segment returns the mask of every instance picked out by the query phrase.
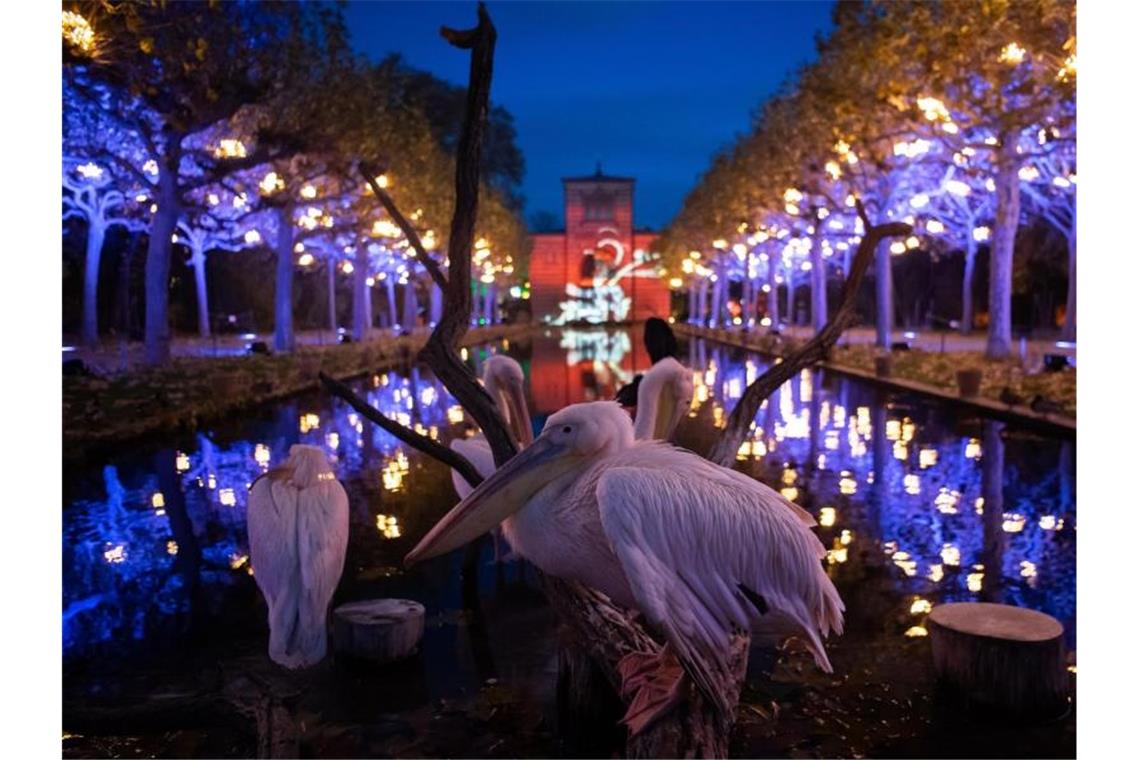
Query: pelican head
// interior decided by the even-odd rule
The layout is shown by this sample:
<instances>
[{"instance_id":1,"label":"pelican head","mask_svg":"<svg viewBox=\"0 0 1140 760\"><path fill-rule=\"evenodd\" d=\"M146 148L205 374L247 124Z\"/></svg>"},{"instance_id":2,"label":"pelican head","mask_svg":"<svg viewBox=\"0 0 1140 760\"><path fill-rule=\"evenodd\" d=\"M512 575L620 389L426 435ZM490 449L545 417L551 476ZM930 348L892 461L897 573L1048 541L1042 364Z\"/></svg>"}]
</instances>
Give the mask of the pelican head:
<instances>
[{"instance_id":1,"label":"pelican head","mask_svg":"<svg viewBox=\"0 0 1140 760\"><path fill-rule=\"evenodd\" d=\"M488 358L484 364L483 381L486 389L499 408L511 432L520 446L525 447L530 445L534 438L526 403L524 389L524 374L518 362L506 356L495 355Z\"/></svg>"},{"instance_id":2,"label":"pelican head","mask_svg":"<svg viewBox=\"0 0 1140 760\"><path fill-rule=\"evenodd\" d=\"M441 519L405 558L405 565L444 554L482 535L522 508L538 491L563 475L580 469L594 461L632 445L634 440L632 424L628 416L615 401L573 404L550 416L538 438L491 475Z\"/></svg>"},{"instance_id":3,"label":"pelican head","mask_svg":"<svg viewBox=\"0 0 1140 760\"><path fill-rule=\"evenodd\" d=\"M683 416L688 410L692 400L693 390L692 373L672 357L667 356L656 362L644 375L637 391L637 415L635 425L635 437L639 440L651 439L669 440Z\"/></svg>"}]
</instances>

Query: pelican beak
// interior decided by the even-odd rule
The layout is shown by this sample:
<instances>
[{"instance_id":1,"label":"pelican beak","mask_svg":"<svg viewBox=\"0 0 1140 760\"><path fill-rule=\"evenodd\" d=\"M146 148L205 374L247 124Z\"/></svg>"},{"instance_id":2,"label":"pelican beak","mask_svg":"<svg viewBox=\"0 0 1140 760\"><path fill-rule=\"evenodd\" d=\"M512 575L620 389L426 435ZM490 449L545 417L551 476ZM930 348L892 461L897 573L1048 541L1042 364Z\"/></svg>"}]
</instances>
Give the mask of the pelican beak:
<instances>
[{"instance_id":1,"label":"pelican beak","mask_svg":"<svg viewBox=\"0 0 1140 760\"><path fill-rule=\"evenodd\" d=\"M442 518L404 559L405 566L449 552L488 532L509 516L523 507L531 497L552 480L575 466L580 458L569 451L564 444L556 443L548 437L540 436L533 444L516 455L482 483Z\"/></svg>"},{"instance_id":2,"label":"pelican beak","mask_svg":"<svg viewBox=\"0 0 1140 760\"><path fill-rule=\"evenodd\" d=\"M508 390L505 394L507 404L510 411L510 425L517 441L522 448L530 447L534 440L533 431L522 385L518 383L511 383Z\"/></svg>"}]
</instances>

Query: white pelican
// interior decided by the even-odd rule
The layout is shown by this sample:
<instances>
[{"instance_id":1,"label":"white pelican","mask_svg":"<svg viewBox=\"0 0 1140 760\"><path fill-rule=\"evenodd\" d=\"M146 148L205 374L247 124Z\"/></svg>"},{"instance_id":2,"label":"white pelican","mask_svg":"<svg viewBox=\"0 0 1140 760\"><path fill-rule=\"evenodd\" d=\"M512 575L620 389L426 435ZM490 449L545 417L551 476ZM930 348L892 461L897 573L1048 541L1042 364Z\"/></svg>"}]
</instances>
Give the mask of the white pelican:
<instances>
[{"instance_id":1,"label":"white pelican","mask_svg":"<svg viewBox=\"0 0 1140 760\"><path fill-rule=\"evenodd\" d=\"M270 631L269 656L277 663L289 668L309 667L320 661L326 654L326 619L327 609L344 567L348 535L348 498L322 451L314 446L293 445L284 464L260 477L251 487L247 512L250 558L255 580L267 602Z\"/></svg>"},{"instance_id":2,"label":"white pelican","mask_svg":"<svg viewBox=\"0 0 1140 760\"><path fill-rule=\"evenodd\" d=\"M679 422L689 409L693 395L693 384L692 373L673 357L667 356L660 359L643 375L638 387L634 435L637 440L653 439L670 440Z\"/></svg>"},{"instance_id":3,"label":"white pelican","mask_svg":"<svg viewBox=\"0 0 1140 760\"><path fill-rule=\"evenodd\" d=\"M495 355L488 358L484 365L483 382L486 389L496 403L519 447L524 448L533 441L533 433L524 391L524 373L518 362L507 356ZM495 471L494 457L484 435L480 432L471 438L453 440L449 447L467 459L485 479ZM451 475L454 488L461 499L466 498L472 491L471 485L456 471L452 470ZM497 532L492 534L495 541L494 553L496 561L503 559L499 545L499 538Z\"/></svg>"},{"instance_id":4,"label":"white pelican","mask_svg":"<svg viewBox=\"0 0 1140 760\"><path fill-rule=\"evenodd\" d=\"M659 659L635 654L622 660L623 692L636 692L624 720L635 734L679 700L680 670L668 668L675 655L695 684L724 711L730 709L714 686L714 672L727 677L731 634L736 628L796 634L805 640L821 670L832 671L820 636L842 632L844 605L821 565L826 550L805 522L803 511L766 486L738 472L718 466L692 453L657 441L635 441L629 417L614 401L574 404L549 417L541 435L446 514L405 558L406 565L451 551L501 523L513 549L546 573L592 586L620 604L639 609L669 642Z\"/></svg>"}]
</instances>

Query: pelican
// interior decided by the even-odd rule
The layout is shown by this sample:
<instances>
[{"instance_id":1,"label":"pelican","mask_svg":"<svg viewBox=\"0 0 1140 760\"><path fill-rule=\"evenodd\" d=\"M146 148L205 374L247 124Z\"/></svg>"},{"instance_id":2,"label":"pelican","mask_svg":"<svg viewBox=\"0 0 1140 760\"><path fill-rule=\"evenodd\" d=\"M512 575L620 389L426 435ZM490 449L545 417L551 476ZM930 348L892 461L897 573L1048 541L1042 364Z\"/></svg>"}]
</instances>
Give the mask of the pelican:
<instances>
[{"instance_id":1,"label":"pelican","mask_svg":"<svg viewBox=\"0 0 1140 760\"><path fill-rule=\"evenodd\" d=\"M326 631L327 609L343 570L347 545L349 508L347 494L335 476L324 454L318 447L294 444L285 463L256 480L250 490L247 517L251 564L256 582L267 602L270 631L269 656L278 664L293 669L314 665L325 656L327 646Z\"/></svg>"},{"instance_id":2,"label":"pelican","mask_svg":"<svg viewBox=\"0 0 1140 760\"><path fill-rule=\"evenodd\" d=\"M794 634L805 641L822 671L832 671L821 637L842 632L844 604L820 564L826 550L803 518L805 512L762 483L661 441L636 441L630 417L614 401L574 404L550 416L540 436L475 489L435 525L404 560L410 564L451 551L501 523L514 550L547 573L598 589L617 603L641 611L650 624L663 633L668 643L659 656L631 654L619 662L624 694L633 696L624 721L635 735L677 703L683 672L724 712L731 707L713 684L729 675L730 638L735 629Z\"/></svg>"},{"instance_id":3,"label":"pelican","mask_svg":"<svg viewBox=\"0 0 1140 760\"><path fill-rule=\"evenodd\" d=\"M524 373L518 362L507 356L495 355L488 358L484 365L483 382L486 389L496 403L519 447L524 448L533 441L533 433L524 391ZM451 441L450 447L469 461L484 479L495 471L494 457L483 432L470 438ZM461 499L465 498L472 492L472 487L462 475L452 469L451 475L454 488ZM494 552L496 561L502 558L497 533L492 533L496 543Z\"/></svg>"},{"instance_id":4,"label":"pelican","mask_svg":"<svg viewBox=\"0 0 1140 760\"><path fill-rule=\"evenodd\" d=\"M693 397L693 386L692 373L673 357L667 356L658 360L642 377L637 390L637 410L634 426L634 435L637 440L657 439L670 440L678 424L689 408Z\"/></svg>"}]
</instances>

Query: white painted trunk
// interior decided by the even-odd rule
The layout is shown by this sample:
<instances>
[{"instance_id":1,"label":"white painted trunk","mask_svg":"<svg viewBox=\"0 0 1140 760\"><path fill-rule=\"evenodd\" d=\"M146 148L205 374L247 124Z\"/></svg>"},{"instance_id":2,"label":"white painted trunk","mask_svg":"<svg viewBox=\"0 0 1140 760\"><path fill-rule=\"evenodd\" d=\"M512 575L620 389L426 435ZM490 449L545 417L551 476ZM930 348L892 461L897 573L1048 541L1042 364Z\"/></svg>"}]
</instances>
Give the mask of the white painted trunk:
<instances>
[{"instance_id":1,"label":"white painted trunk","mask_svg":"<svg viewBox=\"0 0 1140 760\"><path fill-rule=\"evenodd\" d=\"M106 228L103 222L90 222L87 235L83 292L82 342L89 347L98 343L98 318L97 307L98 283L101 255L106 233Z\"/></svg>"},{"instance_id":2,"label":"white painted trunk","mask_svg":"<svg viewBox=\"0 0 1140 760\"><path fill-rule=\"evenodd\" d=\"M277 260L276 273L274 351L279 352L292 352L295 347L292 300L294 271L293 253L294 241L294 229L292 219L293 206L291 202L287 202L281 207L276 209L277 227L275 246Z\"/></svg>"},{"instance_id":3,"label":"white painted trunk","mask_svg":"<svg viewBox=\"0 0 1140 760\"><path fill-rule=\"evenodd\" d=\"M362 243L357 245L353 273L353 340L360 341L367 339L371 325L371 316L370 293L367 284L367 254Z\"/></svg>"},{"instance_id":4,"label":"white painted trunk","mask_svg":"<svg viewBox=\"0 0 1140 760\"><path fill-rule=\"evenodd\" d=\"M418 324L418 300L415 282L409 279L404 288L404 304L402 324L403 329L409 331L414 330Z\"/></svg>"},{"instance_id":5,"label":"white painted trunk","mask_svg":"<svg viewBox=\"0 0 1140 760\"><path fill-rule=\"evenodd\" d=\"M338 327L337 320L336 287L336 261L330 256L327 262L327 302L329 327L335 337Z\"/></svg>"},{"instance_id":6,"label":"white painted trunk","mask_svg":"<svg viewBox=\"0 0 1140 760\"><path fill-rule=\"evenodd\" d=\"M822 235L823 225L818 219L815 223L815 233L813 237L811 252L811 315L813 329L817 332L823 328L827 321L827 283L825 263L822 250Z\"/></svg>"},{"instance_id":7,"label":"white painted trunk","mask_svg":"<svg viewBox=\"0 0 1140 760\"><path fill-rule=\"evenodd\" d=\"M776 277L777 270L770 255L768 265L768 272L767 283L769 287L767 295L767 309L768 315L771 321L771 326L774 330L778 327L780 310L779 309L778 288Z\"/></svg>"},{"instance_id":8,"label":"white painted trunk","mask_svg":"<svg viewBox=\"0 0 1140 760\"><path fill-rule=\"evenodd\" d=\"M876 345L885 348L889 348L892 340L893 318L892 266L889 240L884 239L878 246L876 252Z\"/></svg>"},{"instance_id":9,"label":"white painted trunk","mask_svg":"<svg viewBox=\"0 0 1140 760\"><path fill-rule=\"evenodd\" d=\"M206 275L206 252L202 246L191 246L191 264L194 271L197 306L198 327L200 338L210 338L210 327L208 293Z\"/></svg>"},{"instance_id":10,"label":"white painted trunk","mask_svg":"<svg viewBox=\"0 0 1140 760\"><path fill-rule=\"evenodd\" d=\"M972 238L972 224L965 254L965 263L962 287L962 311L959 331L964 335L972 332L974 307L973 300L973 282L976 262L977 244Z\"/></svg>"},{"instance_id":11,"label":"white painted trunk","mask_svg":"<svg viewBox=\"0 0 1140 760\"><path fill-rule=\"evenodd\" d=\"M1015 136L1004 136L999 153L999 162L996 177L997 208L990 254L989 311L989 322L986 353L987 358L996 359L1009 357L1012 352L1012 323L1011 306L1014 247L1020 212L1020 180L1018 175L1019 167Z\"/></svg>"},{"instance_id":12,"label":"white painted trunk","mask_svg":"<svg viewBox=\"0 0 1140 760\"><path fill-rule=\"evenodd\" d=\"M430 286L430 322L432 327L438 324L442 317L443 294L439 286L433 280Z\"/></svg>"}]
</instances>

